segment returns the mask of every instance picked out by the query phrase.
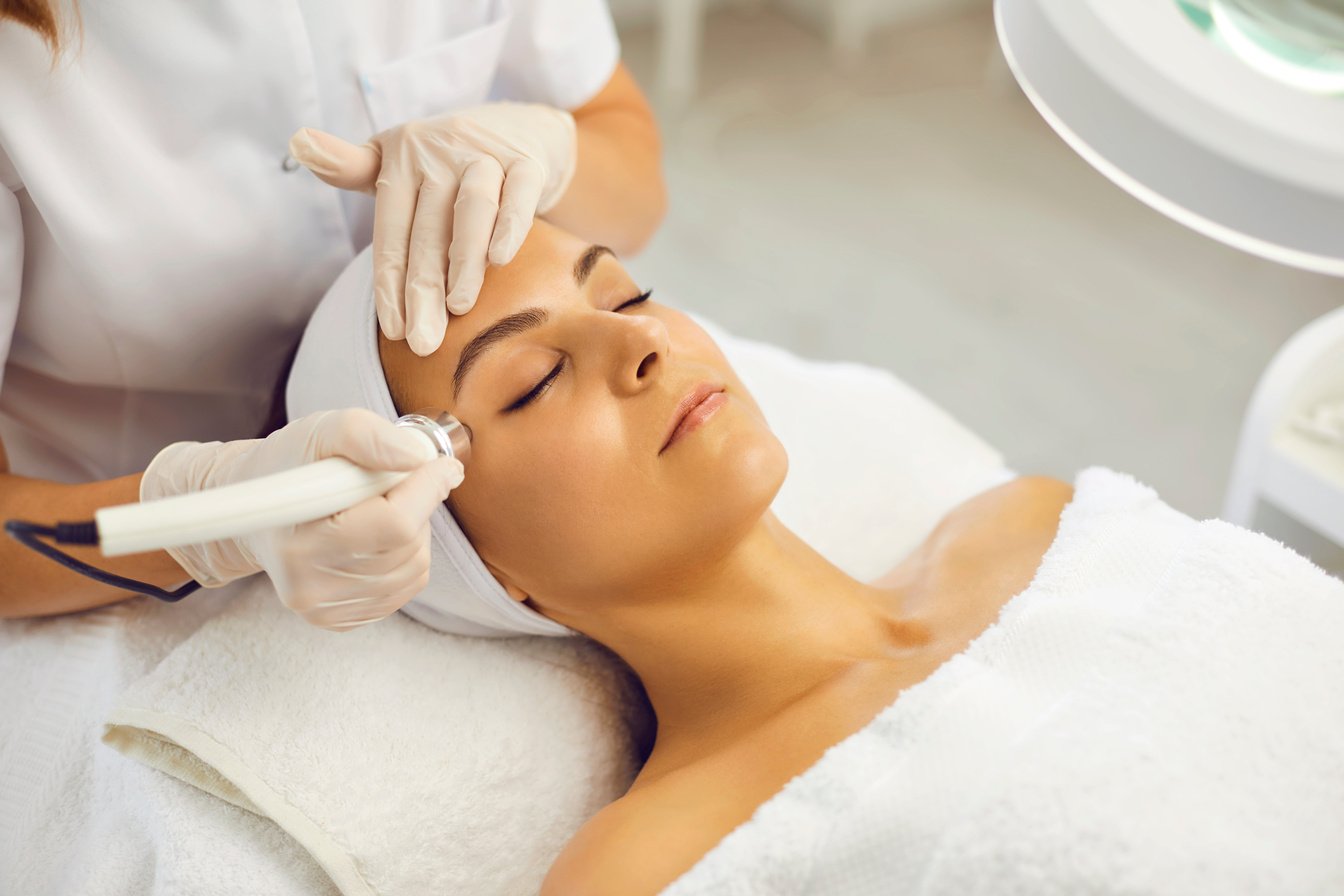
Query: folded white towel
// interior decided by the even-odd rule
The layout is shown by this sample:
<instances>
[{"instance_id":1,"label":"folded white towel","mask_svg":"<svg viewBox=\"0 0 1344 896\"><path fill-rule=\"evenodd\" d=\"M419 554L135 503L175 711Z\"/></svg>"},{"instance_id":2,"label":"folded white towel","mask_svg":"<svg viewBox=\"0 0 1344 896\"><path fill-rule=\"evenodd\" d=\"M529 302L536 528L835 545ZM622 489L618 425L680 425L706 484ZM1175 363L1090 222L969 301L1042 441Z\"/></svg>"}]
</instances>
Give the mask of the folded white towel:
<instances>
[{"instance_id":1,"label":"folded white towel","mask_svg":"<svg viewBox=\"0 0 1344 896\"><path fill-rule=\"evenodd\" d=\"M534 892L551 862L586 818L623 792L636 771L637 750L622 720L639 717L634 678L610 653L586 638L481 640L439 633L399 615L364 629L337 634L312 627L281 606L262 578L127 692L108 716L104 740L124 753L251 812L270 818L312 854L344 894L469 892L474 894Z\"/></svg>"},{"instance_id":2,"label":"folded white towel","mask_svg":"<svg viewBox=\"0 0 1344 896\"><path fill-rule=\"evenodd\" d=\"M927 679L908 689L865 728L832 747L663 892L665 896L696 894L1110 894L1338 894L1344 886L1344 584L1269 538L1217 521L1197 522L1165 506L1152 490L1121 474L1094 467L1078 476L1077 492L1031 585L1005 605L998 622Z\"/></svg>"},{"instance_id":3,"label":"folded white towel","mask_svg":"<svg viewBox=\"0 0 1344 896\"><path fill-rule=\"evenodd\" d=\"M225 804L208 794L104 747L98 742L99 722L127 685L141 678L238 592L232 584L172 606L146 597L68 617L7 621L0 625L0 893L28 896L166 896L246 893L252 896L336 893L328 877L295 841L266 819Z\"/></svg>"}]
</instances>

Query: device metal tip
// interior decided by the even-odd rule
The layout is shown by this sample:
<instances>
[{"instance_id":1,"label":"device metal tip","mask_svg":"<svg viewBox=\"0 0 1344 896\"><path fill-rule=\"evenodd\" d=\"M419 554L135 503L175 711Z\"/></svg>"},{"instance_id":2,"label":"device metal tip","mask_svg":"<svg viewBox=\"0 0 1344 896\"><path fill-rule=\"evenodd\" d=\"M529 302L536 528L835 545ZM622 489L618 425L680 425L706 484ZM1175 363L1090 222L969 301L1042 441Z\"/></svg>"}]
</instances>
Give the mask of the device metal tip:
<instances>
[{"instance_id":1,"label":"device metal tip","mask_svg":"<svg viewBox=\"0 0 1344 896\"><path fill-rule=\"evenodd\" d=\"M436 408L428 408L400 417L397 424L416 427L425 433L437 446L440 454L450 454L464 464L468 463L471 451L472 434L468 427L449 413Z\"/></svg>"}]
</instances>

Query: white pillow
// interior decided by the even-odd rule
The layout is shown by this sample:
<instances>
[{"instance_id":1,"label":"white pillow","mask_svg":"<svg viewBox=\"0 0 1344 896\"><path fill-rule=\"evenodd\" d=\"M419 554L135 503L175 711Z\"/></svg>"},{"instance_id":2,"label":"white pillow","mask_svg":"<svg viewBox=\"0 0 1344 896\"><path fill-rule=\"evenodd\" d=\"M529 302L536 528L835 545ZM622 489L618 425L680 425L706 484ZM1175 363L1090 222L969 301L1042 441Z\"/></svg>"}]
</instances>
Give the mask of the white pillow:
<instances>
[{"instance_id":1,"label":"white pillow","mask_svg":"<svg viewBox=\"0 0 1344 896\"><path fill-rule=\"evenodd\" d=\"M276 822L312 854L344 893L469 892L477 894L535 892L551 863L582 822L629 787L652 723L633 674L612 654L586 638L472 639L434 631L399 614L371 627L340 635L314 629L280 606L262 577L224 613L207 623L119 698L107 721L106 741L129 756ZM789 473L774 506L779 518L840 568L865 581L888 571L954 504L1005 477L997 452L887 372L861 365L806 360L774 347L735 337L694 315L716 339L791 455Z\"/></svg>"}]
</instances>

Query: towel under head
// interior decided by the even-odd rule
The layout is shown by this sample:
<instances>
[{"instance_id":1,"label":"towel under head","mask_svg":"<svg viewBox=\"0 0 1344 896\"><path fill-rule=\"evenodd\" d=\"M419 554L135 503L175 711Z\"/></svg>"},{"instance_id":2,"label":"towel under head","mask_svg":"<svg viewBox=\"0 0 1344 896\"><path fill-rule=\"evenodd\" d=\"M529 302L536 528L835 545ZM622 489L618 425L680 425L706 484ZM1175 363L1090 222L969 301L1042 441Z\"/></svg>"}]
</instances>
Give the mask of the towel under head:
<instances>
[{"instance_id":1,"label":"towel under head","mask_svg":"<svg viewBox=\"0 0 1344 896\"><path fill-rule=\"evenodd\" d=\"M366 408L391 420L399 416L384 376L378 349L378 325L373 296L371 249L365 248L334 283L312 315L299 346L287 385L286 406L290 420L318 411L354 407ZM428 585L401 611L436 630L457 634L487 637L515 637L521 635L569 636L579 634L514 600L492 575L446 507L440 505L431 518L431 567Z\"/></svg>"}]
</instances>

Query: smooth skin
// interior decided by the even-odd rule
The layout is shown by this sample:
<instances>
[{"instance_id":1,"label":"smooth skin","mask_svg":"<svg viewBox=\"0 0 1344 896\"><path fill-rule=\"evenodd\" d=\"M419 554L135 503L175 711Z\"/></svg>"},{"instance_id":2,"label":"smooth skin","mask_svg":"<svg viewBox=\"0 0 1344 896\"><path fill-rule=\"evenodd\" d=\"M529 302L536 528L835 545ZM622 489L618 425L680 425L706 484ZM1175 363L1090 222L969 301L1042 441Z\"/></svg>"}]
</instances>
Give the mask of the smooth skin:
<instances>
[{"instance_id":1,"label":"smooth skin","mask_svg":"<svg viewBox=\"0 0 1344 896\"><path fill-rule=\"evenodd\" d=\"M769 508L788 470L785 450L713 339L686 315L655 300L627 305L643 291L610 253L591 258L590 242L538 220L512 264L488 272L476 307L449 326L443 345L426 358L380 335L382 362L400 412L427 406L449 409L473 431L473 457L465 478L446 503L486 564L514 599L597 640L620 655L641 678L659 723L655 749L628 794L591 818L554 864L543 893L654 893L679 875L788 780L814 763L824 749L865 725L904 688L928 675L993 621L1004 602L1027 585L1053 535L1072 488L1053 479L1022 478L976 497L949 515L924 544L878 582L862 583L845 574L785 527ZM724 385L729 400L710 420L660 454L663 436L679 399L702 380ZM501 319L529 308L546 315L540 326L515 334L477 358L456 395L453 383L465 346ZM561 360L561 372L532 403L511 412L504 410L545 380ZM586 257L593 267L581 284L577 275Z\"/></svg>"},{"instance_id":2,"label":"smooth skin","mask_svg":"<svg viewBox=\"0 0 1344 896\"><path fill-rule=\"evenodd\" d=\"M61 614L101 607L135 597L133 593L95 581L63 566L5 535L0 538L0 618L20 618ZM139 502L141 472L106 480L77 484L68 484L17 475L9 472L8 458L0 444L0 520L20 519L53 526L57 521L91 520L98 508ZM159 550L108 558L96 547L62 546L61 550L83 562L116 575L145 582L169 590L190 578L167 551Z\"/></svg>"}]
</instances>

